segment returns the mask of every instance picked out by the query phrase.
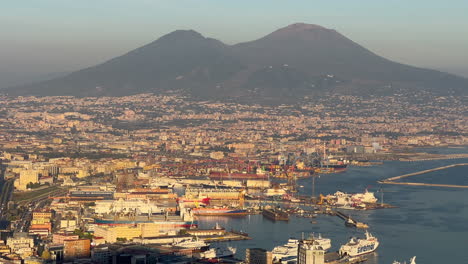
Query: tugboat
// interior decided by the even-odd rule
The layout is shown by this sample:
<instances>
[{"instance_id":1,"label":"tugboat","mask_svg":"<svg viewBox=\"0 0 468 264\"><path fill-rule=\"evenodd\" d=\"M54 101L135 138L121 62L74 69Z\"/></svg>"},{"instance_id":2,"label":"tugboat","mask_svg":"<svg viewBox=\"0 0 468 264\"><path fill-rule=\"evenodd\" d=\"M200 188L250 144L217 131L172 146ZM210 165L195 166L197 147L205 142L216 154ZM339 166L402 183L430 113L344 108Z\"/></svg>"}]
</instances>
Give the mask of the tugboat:
<instances>
[{"instance_id":1,"label":"tugboat","mask_svg":"<svg viewBox=\"0 0 468 264\"><path fill-rule=\"evenodd\" d=\"M370 233L366 231L365 233L366 237L367 238L363 239L352 237L349 242L348 242L344 245L342 245L339 251L339 253L342 257L346 256L353 257L370 253L375 251L379 245L378 239L370 234Z\"/></svg>"}]
</instances>

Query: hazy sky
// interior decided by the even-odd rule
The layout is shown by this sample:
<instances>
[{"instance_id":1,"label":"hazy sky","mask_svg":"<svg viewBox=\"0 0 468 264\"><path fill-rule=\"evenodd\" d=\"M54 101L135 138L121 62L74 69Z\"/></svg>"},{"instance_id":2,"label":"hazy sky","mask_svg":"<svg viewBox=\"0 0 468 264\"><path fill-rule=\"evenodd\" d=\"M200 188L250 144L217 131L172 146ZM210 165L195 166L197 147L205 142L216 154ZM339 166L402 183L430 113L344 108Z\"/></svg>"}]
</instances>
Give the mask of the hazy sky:
<instances>
[{"instance_id":1,"label":"hazy sky","mask_svg":"<svg viewBox=\"0 0 468 264\"><path fill-rule=\"evenodd\" d=\"M312 23L335 29L356 42L381 55L393 60L413 65L442 69L447 69L468 75L468 0L437 1L427 0L327 0L320 1L270 0L26 0L2 0L0 6L0 73L41 73L70 71L99 63L150 42L165 34L177 29L193 29L206 36L216 38L229 44L256 39L286 25L297 22Z\"/></svg>"}]
</instances>

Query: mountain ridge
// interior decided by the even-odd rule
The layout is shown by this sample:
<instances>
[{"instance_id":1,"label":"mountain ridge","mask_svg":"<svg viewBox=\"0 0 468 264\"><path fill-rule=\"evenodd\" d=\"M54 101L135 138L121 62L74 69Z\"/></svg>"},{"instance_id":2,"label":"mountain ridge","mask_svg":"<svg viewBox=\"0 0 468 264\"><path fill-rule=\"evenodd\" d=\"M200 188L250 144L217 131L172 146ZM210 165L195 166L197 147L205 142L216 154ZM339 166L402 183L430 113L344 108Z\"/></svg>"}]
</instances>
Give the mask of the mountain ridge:
<instances>
[{"instance_id":1,"label":"mountain ridge","mask_svg":"<svg viewBox=\"0 0 468 264\"><path fill-rule=\"evenodd\" d=\"M385 94L403 90L408 91L420 90L443 94L466 94L468 89L468 79L442 72L410 66L389 60L376 54L346 37L335 30L312 24L296 23L279 29L256 40L230 45L215 39L206 37L193 30L177 30L163 36L152 42L100 64L77 71L63 77L30 85L9 88L4 91L12 95L64 95L87 96L119 96L147 92L163 93L170 91L178 91L194 96L208 97L213 96L249 96L298 97L330 91L338 93L366 93Z\"/></svg>"}]
</instances>

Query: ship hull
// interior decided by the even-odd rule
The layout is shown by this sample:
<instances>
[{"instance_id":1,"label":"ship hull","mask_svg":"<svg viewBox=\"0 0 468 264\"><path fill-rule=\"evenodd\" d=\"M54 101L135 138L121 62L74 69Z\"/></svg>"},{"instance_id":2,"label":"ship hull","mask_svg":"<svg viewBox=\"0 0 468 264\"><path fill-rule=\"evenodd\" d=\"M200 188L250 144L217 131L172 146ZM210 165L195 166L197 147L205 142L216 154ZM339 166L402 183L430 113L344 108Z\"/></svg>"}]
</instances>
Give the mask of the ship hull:
<instances>
[{"instance_id":1,"label":"ship hull","mask_svg":"<svg viewBox=\"0 0 468 264\"><path fill-rule=\"evenodd\" d=\"M210 179L221 180L241 179L263 179L265 180L269 178L266 174L262 174L242 173L237 173L217 172L211 172L209 176Z\"/></svg>"},{"instance_id":2,"label":"ship hull","mask_svg":"<svg viewBox=\"0 0 468 264\"><path fill-rule=\"evenodd\" d=\"M243 216L248 215L248 214L247 210L240 209L236 210L226 210L220 209L222 210L216 209L194 209L193 212L194 215L199 216Z\"/></svg>"},{"instance_id":3,"label":"ship hull","mask_svg":"<svg viewBox=\"0 0 468 264\"><path fill-rule=\"evenodd\" d=\"M139 221L123 220L101 219L95 219L95 224L97 225L110 226L130 226L147 223L157 224L162 226L169 227L178 227L185 228L196 227L198 226L198 221L153 221L149 220L145 221Z\"/></svg>"}]
</instances>

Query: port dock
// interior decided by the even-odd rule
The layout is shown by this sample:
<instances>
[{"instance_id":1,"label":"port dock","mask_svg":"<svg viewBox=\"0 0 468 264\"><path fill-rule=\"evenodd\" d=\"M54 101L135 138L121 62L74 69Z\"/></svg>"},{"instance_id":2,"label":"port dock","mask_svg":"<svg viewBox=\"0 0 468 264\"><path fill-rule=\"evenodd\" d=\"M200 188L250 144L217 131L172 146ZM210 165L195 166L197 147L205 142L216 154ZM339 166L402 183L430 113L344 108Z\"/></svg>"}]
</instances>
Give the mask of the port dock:
<instances>
[{"instance_id":1,"label":"port dock","mask_svg":"<svg viewBox=\"0 0 468 264\"><path fill-rule=\"evenodd\" d=\"M423 186L438 187L459 188L468 188L468 185L463 185L443 184L432 184L428 183L406 182L396 182L396 180L401 180L399 179L407 178L413 176L420 175L432 172L446 169L454 167L464 166L468 166L468 163L459 163L457 164L453 164L449 165L421 171L416 172L402 175L389 178L379 181L378 182L382 184L406 185L413 186Z\"/></svg>"},{"instance_id":2,"label":"port dock","mask_svg":"<svg viewBox=\"0 0 468 264\"><path fill-rule=\"evenodd\" d=\"M232 231L226 233L222 235L216 236L200 236L199 239L203 240L203 241L211 243L212 242L223 242L232 241L249 240L252 238L248 236L248 234L241 232L232 230Z\"/></svg>"}]
</instances>

